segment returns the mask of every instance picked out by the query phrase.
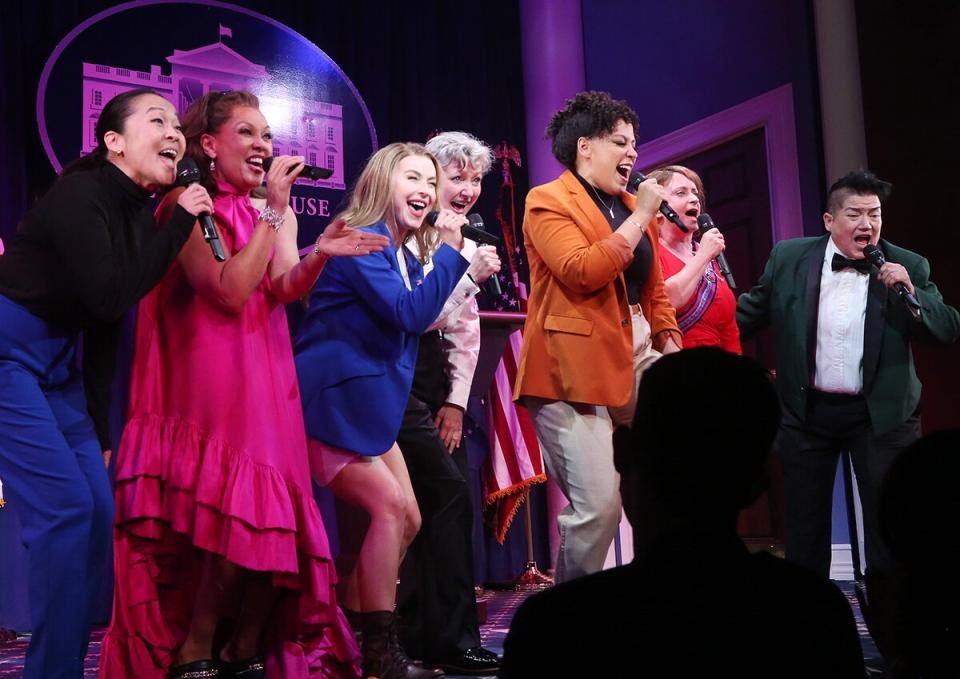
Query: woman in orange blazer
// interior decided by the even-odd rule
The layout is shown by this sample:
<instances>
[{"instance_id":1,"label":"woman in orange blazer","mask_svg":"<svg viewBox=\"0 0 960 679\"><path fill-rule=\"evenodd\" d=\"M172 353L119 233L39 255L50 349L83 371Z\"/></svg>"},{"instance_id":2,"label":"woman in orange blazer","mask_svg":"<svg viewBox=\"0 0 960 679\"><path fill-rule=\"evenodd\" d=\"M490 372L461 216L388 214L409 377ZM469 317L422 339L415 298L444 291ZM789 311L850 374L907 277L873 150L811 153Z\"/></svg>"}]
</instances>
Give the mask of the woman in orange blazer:
<instances>
[{"instance_id":1,"label":"woman in orange blazer","mask_svg":"<svg viewBox=\"0 0 960 679\"><path fill-rule=\"evenodd\" d=\"M530 411L550 475L557 481L570 503L557 519L561 538L556 573L557 582L601 570L620 517L619 480L612 462L612 425L631 422L640 373L661 354L679 350L682 338L664 289L658 253L658 236L655 215L667 192L652 179L641 184L635 197L625 192L635 159L637 116L628 105L601 92L585 92L568 101L566 107L554 115L547 130L555 157L568 168L558 179L529 191L523 228L530 269L531 287L515 395Z\"/></svg>"}]
</instances>

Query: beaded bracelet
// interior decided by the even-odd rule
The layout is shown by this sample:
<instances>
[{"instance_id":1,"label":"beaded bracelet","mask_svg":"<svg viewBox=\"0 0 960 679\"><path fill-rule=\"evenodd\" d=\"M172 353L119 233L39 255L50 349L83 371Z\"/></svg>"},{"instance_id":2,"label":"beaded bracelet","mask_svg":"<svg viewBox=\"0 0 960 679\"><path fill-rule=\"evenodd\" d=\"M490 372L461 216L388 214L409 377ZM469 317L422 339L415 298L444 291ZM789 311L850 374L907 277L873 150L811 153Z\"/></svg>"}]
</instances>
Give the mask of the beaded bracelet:
<instances>
[{"instance_id":1,"label":"beaded bracelet","mask_svg":"<svg viewBox=\"0 0 960 679\"><path fill-rule=\"evenodd\" d=\"M259 219L275 230L273 231L279 231L284 219L282 214L270 206L268 206L259 212Z\"/></svg>"}]
</instances>

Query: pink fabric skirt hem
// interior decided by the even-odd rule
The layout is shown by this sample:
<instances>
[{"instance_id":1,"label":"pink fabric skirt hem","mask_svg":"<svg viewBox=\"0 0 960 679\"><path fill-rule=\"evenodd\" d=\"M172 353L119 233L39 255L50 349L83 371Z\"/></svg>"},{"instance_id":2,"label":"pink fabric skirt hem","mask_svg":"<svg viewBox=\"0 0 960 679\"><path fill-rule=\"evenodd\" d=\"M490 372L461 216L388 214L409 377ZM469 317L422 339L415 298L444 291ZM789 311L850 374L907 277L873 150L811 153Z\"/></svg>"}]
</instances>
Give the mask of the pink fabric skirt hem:
<instances>
[{"instance_id":1,"label":"pink fabric skirt hem","mask_svg":"<svg viewBox=\"0 0 960 679\"><path fill-rule=\"evenodd\" d=\"M358 677L360 656L350 626L336 605L334 588L336 576L319 511L310 493L285 479L276 468L260 463L193 426L174 420L148 416L133 419L127 424L117 457L115 547L116 586L112 624L103 643L101 677L163 678L187 632L206 553L214 553L248 570L270 573L280 597L266 628L268 677Z\"/></svg>"}]
</instances>

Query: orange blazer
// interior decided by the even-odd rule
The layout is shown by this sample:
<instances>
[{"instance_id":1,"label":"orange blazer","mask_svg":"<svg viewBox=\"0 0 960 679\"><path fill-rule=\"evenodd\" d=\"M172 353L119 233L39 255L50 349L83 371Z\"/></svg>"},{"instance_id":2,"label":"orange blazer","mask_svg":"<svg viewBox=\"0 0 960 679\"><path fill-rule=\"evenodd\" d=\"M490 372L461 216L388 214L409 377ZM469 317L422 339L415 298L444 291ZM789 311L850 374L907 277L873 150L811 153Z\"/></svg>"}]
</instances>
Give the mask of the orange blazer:
<instances>
[{"instance_id":1,"label":"orange blazer","mask_svg":"<svg viewBox=\"0 0 960 679\"><path fill-rule=\"evenodd\" d=\"M569 169L556 180L532 189L527 194L523 229L529 264L531 285L523 341L514 393L517 401L526 396L600 405L621 406L628 401L633 386L632 327L623 274L634 254L625 238L612 232L605 217ZM670 336L679 347L683 339L676 322L675 312L664 291L660 262L656 219L652 219L644 237L650 239L652 254L651 272L641 292L640 306L651 327L655 348L660 349ZM635 197L623 193L623 199L628 209L635 209Z\"/></svg>"}]
</instances>

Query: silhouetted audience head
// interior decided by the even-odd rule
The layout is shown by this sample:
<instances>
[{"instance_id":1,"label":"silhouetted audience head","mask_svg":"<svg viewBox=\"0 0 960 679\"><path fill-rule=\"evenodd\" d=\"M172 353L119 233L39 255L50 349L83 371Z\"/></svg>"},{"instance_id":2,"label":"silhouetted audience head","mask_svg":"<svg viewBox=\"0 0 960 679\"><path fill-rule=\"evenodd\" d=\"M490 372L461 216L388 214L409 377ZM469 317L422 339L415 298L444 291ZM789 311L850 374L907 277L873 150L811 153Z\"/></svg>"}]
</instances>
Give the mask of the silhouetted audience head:
<instances>
[{"instance_id":1,"label":"silhouetted audience head","mask_svg":"<svg viewBox=\"0 0 960 679\"><path fill-rule=\"evenodd\" d=\"M624 504L634 529L635 558L632 563L565 582L530 598L518 609L505 642L501 679L548 677L803 677L864 677L863 658L854 618L846 598L832 583L806 569L763 552L751 554L736 534L737 511L754 497L781 419L778 399L766 370L750 359L715 348L693 348L659 358L641 378L634 426L615 431L614 447Z\"/></svg>"},{"instance_id":2,"label":"silhouetted audience head","mask_svg":"<svg viewBox=\"0 0 960 679\"><path fill-rule=\"evenodd\" d=\"M712 347L690 349L664 356L646 371L639 385L637 408L632 429L620 428L614 434L615 464L621 475L621 490L628 516L638 494L646 505L654 502L688 506L692 497L699 506L713 506L735 517L736 511L752 502L763 488L765 465L780 422L780 408L775 389L766 370L753 360Z\"/></svg>"},{"instance_id":3,"label":"silhouetted audience head","mask_svg":"<svg viewBox=\"0 0 960 679\"><path fill-rule=\"evenodd\" d=\"M891 552L904 571L903 601L907 662L924 677L955 677L957 670L956 649L960 641L957 631L960 624L960 585L953 572L960 558L960 499L956 488L960 473L960 430L954 429L935 432L925 436L901 453L891 467L881 488L880 507L880 528Z\"/></svg>"}]
</instances>

